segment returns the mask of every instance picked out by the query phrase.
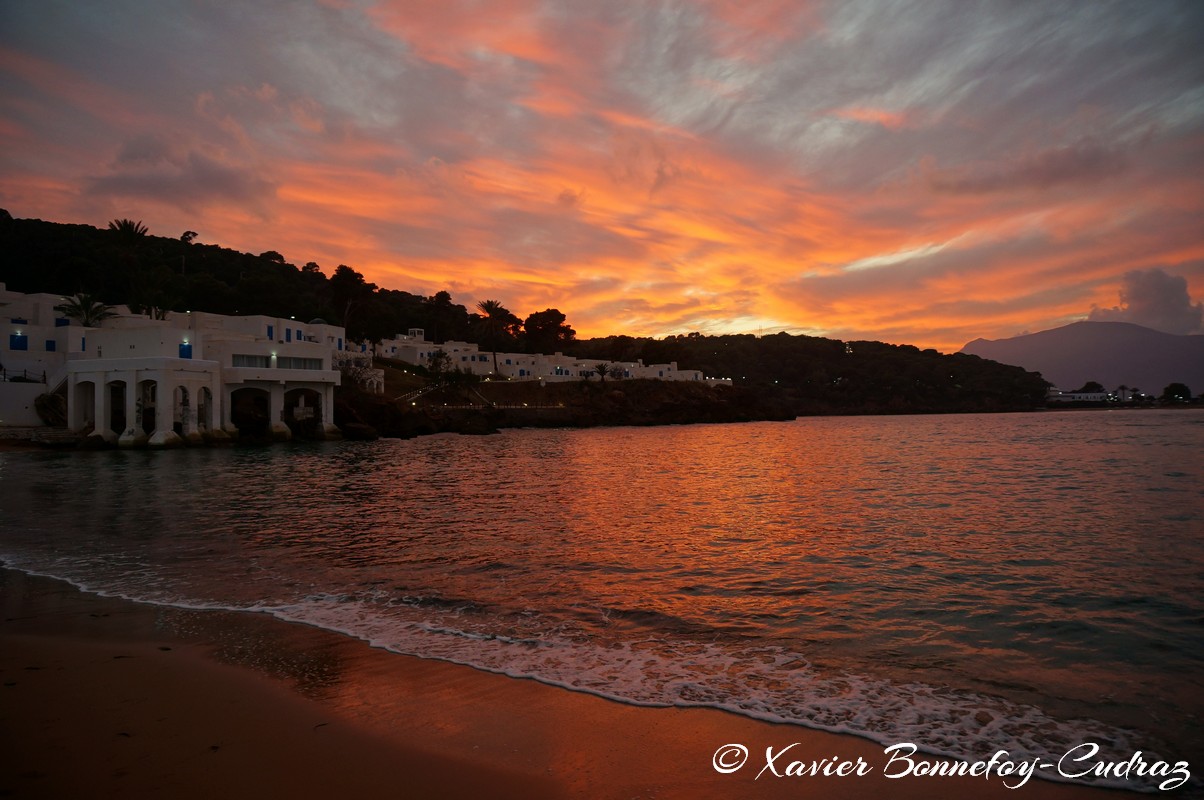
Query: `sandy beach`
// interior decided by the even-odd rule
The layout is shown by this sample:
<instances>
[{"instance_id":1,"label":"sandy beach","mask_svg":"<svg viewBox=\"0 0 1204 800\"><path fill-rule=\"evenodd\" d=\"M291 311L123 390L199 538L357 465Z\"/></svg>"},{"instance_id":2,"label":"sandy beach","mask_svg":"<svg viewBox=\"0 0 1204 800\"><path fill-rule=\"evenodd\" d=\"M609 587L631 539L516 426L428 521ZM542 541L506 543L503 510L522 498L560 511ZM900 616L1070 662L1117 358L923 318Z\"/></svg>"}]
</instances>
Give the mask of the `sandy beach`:
<instances>
[{"instance_id":1,"label":"sandy beach","mask_svg":"<svg viewBox=\"0 0 1204 800\"><path fill-rule=\"evenodd\" d=\"M431 797L766 798L789 797L1119 797L1120 793L1034 779L1013 792L1001 778L884 777L884 750L873 742L791 726L765 723L716 710L643 708L455 665L390 654L337 634L252 614L170 608L99 597L52 580L3 569L0 646L0 734L5 755L0 772L0 795L15 797ZM789 760L864 760L869 774L822 777L756 777L767 749L796 744L776 765L781 772ZM716 750L728 743L743 743L751 754L743 770L719 775L711 765Z\"/></svg>"}]
</instances>

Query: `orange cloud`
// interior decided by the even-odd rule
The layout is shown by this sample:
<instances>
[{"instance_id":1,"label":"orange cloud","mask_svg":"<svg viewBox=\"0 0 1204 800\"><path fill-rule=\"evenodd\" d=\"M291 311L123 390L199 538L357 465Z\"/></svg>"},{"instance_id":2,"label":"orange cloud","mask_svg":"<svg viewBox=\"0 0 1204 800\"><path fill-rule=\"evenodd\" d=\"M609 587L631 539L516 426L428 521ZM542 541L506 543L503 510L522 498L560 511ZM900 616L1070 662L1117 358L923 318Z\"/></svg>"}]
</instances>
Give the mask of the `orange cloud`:
<instances>
[{"instance_id":1,"label":"orange cloud","mask_svg":"<svg viewBox=\"0 0 1204 800\"><path fill-rule=\"evenodd\" d=\"M787 329L955 349L976 336L998 337L1057 324L1113 304L1124 272L1157 267L1185 277L1194 297L1204 291L1204 246L1197 232L1204 199L1197 166L1204 147L1197 113L1184 104L1122 101L1159 88L1149 83L1083 99L1085 70L1067 71L1073 53L1026 52L1029 80L998 83L933 20L909 27L907 46L882 51L889 75L864 59L864 43L894 31L858 14L813 4L711 0L656 9L630 4L586 4L575 9L537 0L351 3L321 0L290 15L284 37L280 19L254 9L238 15L239 27L203 32L227 36L238 63L183 62L168 90L108 69L99 57L93 74L64 66L48 51L0 44L0 69L11 87L0 95L0 139L7 153L0 195L13 214L103 224L115 215L143 218L155 233L201 230L201 240L256 252L278 250L294 263L349 264L383 287L428 294L447 287L462 304L498 298L518 314L559 307L582 336ZM1128 120L1171 106L1167 118L1137 125ZM933 14L902 3L892 14Z\"/></svg>"},{"instance_id":2,"label":"orange cloud","mask_svg":"<svg viewBox=\"0 0 1204 800\"><path fill-rule=\"evenodd\" d=\"M848 107L835 110L831 113L837 117L869 124L875 124L891 130L898 129L909 126L911 122L908 114L903 112L894 112L879 108L861 107Z\"/></svg>"}]
</instances>

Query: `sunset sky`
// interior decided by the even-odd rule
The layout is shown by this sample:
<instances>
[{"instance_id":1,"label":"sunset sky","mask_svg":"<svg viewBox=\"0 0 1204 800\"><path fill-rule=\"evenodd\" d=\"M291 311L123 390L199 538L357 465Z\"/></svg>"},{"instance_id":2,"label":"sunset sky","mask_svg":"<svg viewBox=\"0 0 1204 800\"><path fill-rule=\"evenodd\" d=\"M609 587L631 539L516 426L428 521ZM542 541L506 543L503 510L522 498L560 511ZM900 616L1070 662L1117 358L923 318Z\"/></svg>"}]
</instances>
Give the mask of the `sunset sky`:
<instances>
[{"instance_id":1,"label":"sunset sky","mask_svg":"<svg viewBox=\"0 0 1204 800\"><path fill-rule=\"evenodd\" d=\"M1204 284L1204 2L900 2L503 0L373 1L367 0L109 0L3 0L0 4L0 205L14 216L103 226L116 216L142 220L156 236L198 231L198 241L254 252L278 250L292 263L348 264L382 287L429 295L446 288L460 304L495 298L520 315L556 306L582 336L786 331L956 350L974 337L1001 338L1086 318L1127 319L1178 333L1199 333Z\"/></svg>"}]
</instances>

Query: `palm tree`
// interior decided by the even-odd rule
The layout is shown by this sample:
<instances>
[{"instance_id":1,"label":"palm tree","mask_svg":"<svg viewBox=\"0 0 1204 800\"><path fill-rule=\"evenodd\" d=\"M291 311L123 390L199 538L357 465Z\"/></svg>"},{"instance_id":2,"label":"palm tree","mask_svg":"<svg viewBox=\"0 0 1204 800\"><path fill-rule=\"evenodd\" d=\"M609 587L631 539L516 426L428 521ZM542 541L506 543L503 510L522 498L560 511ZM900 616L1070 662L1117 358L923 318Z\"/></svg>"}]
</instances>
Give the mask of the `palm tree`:
<instances>
[{"instance_id":1,"label":"palm tree","mask_svg":"<svg viewBox=\"0 0 1204 800\"><path fill-rule=\"evenodd\" d=\"M597 364L594 368L594 371L600 376L600 382L604 384L607 375L618 375L619 366L612 366L605 362Z\"/></svg>"},{"instance_id":2,"label":"palm tree","mask_svg":"<svg viewBox=\"0 0 1204 800\"><path fill-rule=\"evenodd\" d=\"M498 342L515 325L519 323L518 318L497 300L484 300L477 303L477 308L483 316L480 325L486 345L492 350L493 358L493 372L496 376L499 372L497 356Z\"/></svg>"},{"instance_id":3,"label":"palm tree","mask_svg":"<svg viewBox=\"0 0 1204 800\"><path fill-rule=\"evenodd\" d=\"M148 228L140 221L137 222L124 218L113 220L108 223L108 230L115 231L124 239L133 241L145 236L148 232Z\"/></svg>"},{"instance_id":4,"label":"palm tree","mask_svg":"<svg viewBox=\"0 0 1204 800\"><path fill-rule=\"evenodd\" d=\"M80 293L54 308L68 318L77 320L83 327L99 327L104 320L118 316L111 306L103 303L87 293Z\"/></svg>"}]
</instances>

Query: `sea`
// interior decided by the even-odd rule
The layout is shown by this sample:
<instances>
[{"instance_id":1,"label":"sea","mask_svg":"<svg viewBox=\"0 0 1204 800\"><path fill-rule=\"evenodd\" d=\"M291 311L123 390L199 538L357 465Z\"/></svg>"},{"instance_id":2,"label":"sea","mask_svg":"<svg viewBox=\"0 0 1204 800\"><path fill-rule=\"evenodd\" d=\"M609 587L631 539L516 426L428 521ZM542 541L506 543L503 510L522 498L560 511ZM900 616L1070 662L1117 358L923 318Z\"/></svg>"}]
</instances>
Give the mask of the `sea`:
<instances>
[{"instance_id":1,"label":"sea","mask_svg":"<svg viewBox=\"0 0 1204 800\"><path fill-rule=\"evenodd\" d=\"M1117 410L985 415L821 417L784 422L630 428L508 430L494 435L163 451L0 452L0 561L10 568L69 581L87 592L182 608L239 610L328 629L396 653L452 662L639 705L708 707L976 760L998 752L1053 761L1087 741L1100 745L1099 761L1188 761L1196 782L1204 766L1204 413L1197 410ZM1158 777L1079 776L1073 781L1156 791Z\"/></svg>"}]
</instances>

